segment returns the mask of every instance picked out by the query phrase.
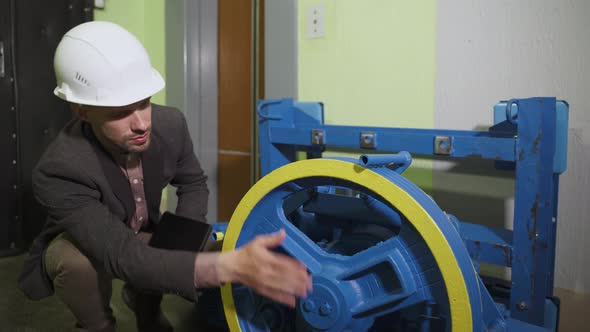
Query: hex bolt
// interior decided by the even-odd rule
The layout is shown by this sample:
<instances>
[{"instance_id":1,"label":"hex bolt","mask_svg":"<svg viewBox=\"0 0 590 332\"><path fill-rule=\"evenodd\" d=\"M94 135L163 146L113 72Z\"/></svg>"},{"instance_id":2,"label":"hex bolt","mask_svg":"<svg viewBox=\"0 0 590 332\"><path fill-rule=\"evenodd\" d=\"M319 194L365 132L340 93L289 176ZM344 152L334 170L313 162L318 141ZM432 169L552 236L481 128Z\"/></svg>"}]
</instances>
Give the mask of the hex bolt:
<instances>
[{"instance_id":1,"label":"hex bolt","mask_svg":"<svg viewBox=\"0 0 590 332\"><path fill-rule=\"evenodd\" d=\"M318 143L321 138L321 134L320 133L316 133L315 136L316 141L318 141Z\"/></svg>"},{"instance_id":2,"label":"hex bolt","mask_svg":"<svg viewBox=\"0 0 590 332\"><path fill-rule=\"evenodd\" d=\"M315 310L316 308L316 306L313 300L308 299L303 303L303 307L304 311L309 312L311 312Z\"/></svg>"},{"instance_id":3,"label":"hex bolt","mask_svg":"<svg viewBox=\"0 0 590 332\"><path fill-rule=\"evenodd\" d=\"M321 316L327 316L331 314L333 310L333 308L327 303L321 304L319 312Z\"/></svg>"}]
</instances>

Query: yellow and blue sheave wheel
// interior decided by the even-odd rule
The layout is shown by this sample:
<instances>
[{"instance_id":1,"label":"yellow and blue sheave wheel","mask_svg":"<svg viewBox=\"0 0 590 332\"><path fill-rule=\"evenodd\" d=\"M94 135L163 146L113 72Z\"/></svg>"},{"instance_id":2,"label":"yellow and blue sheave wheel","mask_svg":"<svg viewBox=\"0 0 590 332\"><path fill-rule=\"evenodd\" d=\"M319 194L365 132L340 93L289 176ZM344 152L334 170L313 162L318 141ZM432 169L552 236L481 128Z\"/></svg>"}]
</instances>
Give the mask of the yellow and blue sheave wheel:
<instances>
[{"instance_id":1,"label":"yellow and blue sheave wheel","mask_svg":"<svg viewBox=\"0 0 590 332\"><path fill-rule=\"evenodd\" d=\"M277 169L260 180L244 197L233 214L224 239L223 251L241 247L258 235L285 229L288 237L277 251L297 258L306 265L313 278L314 290L306 299L300 299L295 309L290 309L263 298L251 290L239 285L226 284L221 289L225 315L231 331L388 331L395 330L479 331L483 328L481 314L482 308L478 278L468 253L456 229L445 214L428 195L396 172L384 167L367 168L345 160L312 159L289 164Z\"/></svg>"}]
</instances>

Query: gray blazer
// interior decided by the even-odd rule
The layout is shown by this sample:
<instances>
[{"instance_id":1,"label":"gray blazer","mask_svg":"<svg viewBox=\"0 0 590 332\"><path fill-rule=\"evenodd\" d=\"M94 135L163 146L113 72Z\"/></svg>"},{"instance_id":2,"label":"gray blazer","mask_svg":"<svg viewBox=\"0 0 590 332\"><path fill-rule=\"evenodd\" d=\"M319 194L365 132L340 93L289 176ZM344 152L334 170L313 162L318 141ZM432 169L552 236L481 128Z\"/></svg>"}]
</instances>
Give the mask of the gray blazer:
<instances>
[{"instance_id":1,"label":"gray blazer","mask_svg":"<svg viewBox=\"0 0 590 332\"><path fill-rule=\"evenodd\" d=\"M33 243L30 252L19 277L19 286L30 299L40 299L53 294L53 287L45 271L43 260L46 247L56 235L66 231L80 246L80 250L114 277L131 283L136 287L158 291L175 293L191 298L195 296L193 274L196 253L155 249L139 241L127 225L136 209L129 184L120 168L98 142L88 124L77 119L68 123L46 150L33 172L33 190L36 198L47 211L47 220L43 230ZM183 114L177 110L152 104L152 130L150 147L142 155L144 186L150 222L157 225L160 215L161 190L169 184L177 187L178 203L176 214L205 222L208 192L204 173L193 151L193 146Z\"/></svg>"}]
</instances>

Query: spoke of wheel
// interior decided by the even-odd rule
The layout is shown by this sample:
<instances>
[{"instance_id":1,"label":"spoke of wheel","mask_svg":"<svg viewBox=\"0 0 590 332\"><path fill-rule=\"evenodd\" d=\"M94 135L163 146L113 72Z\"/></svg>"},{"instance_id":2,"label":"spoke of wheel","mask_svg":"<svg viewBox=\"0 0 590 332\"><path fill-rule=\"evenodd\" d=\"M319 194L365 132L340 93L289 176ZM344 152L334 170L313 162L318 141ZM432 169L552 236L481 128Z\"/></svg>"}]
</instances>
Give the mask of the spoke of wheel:
<instances>
[{"instance_id":1,"label":"spoke of wheel","mask_svg":"<svg viewBox=\"0 0 590 332\"><path fill-rule=\"evenodd\" d=\"M352 283L363 295L364 300L350 308L351 314L356 318L376 317L415 303L410 298L416 293L417 287L414 274L403 255L403 246L398 237L395 237L371 247L349 258L345 264L348 268L336 278L340 280Z\"/></svg>"},{"instance_id":2,"label":"spoke of wheel","mask_svg":"<svg viewBox=\"0 0 590 332\"><path fill-rule=\"evenodd\" d=\"M334 265L340 265L345 258L339 255L327 253L319 247L287 219L283 211L282 204L282 196L285 193L269 193L269 198L275 202L274 207L268 208L261 211L260 216L262 219L258 221L257 227L265 233L271 233L279 231L281 229L285 229L287 237L281 246L288 254L296 258L304 264L312 274L319 274L322 269L322 265L329 262Z\"/></svg>"}]
</instances>

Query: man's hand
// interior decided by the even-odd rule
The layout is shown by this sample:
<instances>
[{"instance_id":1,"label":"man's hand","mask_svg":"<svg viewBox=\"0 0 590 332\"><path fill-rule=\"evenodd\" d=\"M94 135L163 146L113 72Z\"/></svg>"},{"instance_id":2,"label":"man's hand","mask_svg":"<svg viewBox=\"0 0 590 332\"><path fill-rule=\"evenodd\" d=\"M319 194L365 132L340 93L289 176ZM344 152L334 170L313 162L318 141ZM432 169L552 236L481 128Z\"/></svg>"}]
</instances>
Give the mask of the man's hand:
<instances>
[{"instance_id":1,"label":"man's hand","mask_svg":"<svg viewBox=\"0 0 590 332\"><path fill-rule=\"evenodd\" d=\"M217 265L220 282L238 282L255 290L261 295L294 308L297 297L306 297L308 291L312 291L312 282L305 266L300 262L291 257L273 252L271 249L278 247L286 237L286 231L282 230L276 234L266 235L259 235L243 247L231 252L221 254Z\"/></svg>"}]
</instances>

